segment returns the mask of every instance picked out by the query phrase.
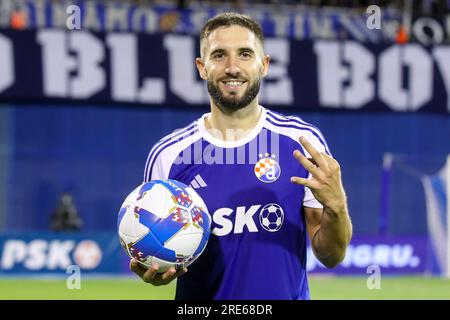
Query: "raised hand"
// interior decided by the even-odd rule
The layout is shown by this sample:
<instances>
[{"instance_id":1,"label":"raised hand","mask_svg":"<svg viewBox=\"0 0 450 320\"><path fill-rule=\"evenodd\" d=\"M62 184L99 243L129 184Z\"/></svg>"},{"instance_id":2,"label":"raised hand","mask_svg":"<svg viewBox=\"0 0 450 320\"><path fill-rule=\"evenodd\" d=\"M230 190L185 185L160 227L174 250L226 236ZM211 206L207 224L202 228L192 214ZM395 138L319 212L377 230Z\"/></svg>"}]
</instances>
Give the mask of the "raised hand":
<instances>
[{"instance_id":1,"label":"raised hand","mask_svg":"<svg viewBox=\"0 0 450 320\"><path fill-rule=\"evenodd\" d=\"M299 162L312 176L310 179L302 178L295 176L291 177L291 182L305 186L309 188L317 200L324 206L334 212L340 212L346 208L346 195L342 184L340 166L337 161L326 153L317 151L304 137L300 137L300 143L303 147L311 156L309 159L302 154L299 150L295 150L293 154L294 156Z\"/></svg>"}]
</instances>

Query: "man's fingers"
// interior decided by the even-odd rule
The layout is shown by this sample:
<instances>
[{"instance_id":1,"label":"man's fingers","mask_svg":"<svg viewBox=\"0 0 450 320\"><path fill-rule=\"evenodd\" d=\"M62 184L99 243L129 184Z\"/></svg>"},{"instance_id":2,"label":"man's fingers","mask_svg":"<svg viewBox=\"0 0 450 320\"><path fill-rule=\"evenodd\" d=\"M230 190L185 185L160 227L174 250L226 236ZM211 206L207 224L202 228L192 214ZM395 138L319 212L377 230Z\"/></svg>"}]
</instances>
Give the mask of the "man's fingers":
<instances>
[{"instance_id":1,"label":"man's fingers","mask_svg":"<svg viewBox=\"0 0 450 320\"><path fill-rule=\"evenodd\" d=\"M311 156L315 163L316 163L318 167L324 167L326 166L326 162L319 151L316 150L313 146L305 137L301 136L299 140L301 144L305 149Z\"/></svg>"},{"instance_id":2,"label":"man's fingers","mask_svg":"<svg viewBox=\"0 0 450 320\"><path fill-rule=\"evenodd\" d=\"M292 176L290 180L293 183L297 184L302 185L311 189L316 189L320 187L317 181L312 179L308 179L295 176Z\"/></svg>"},{"instance_id":3,"label":"man's fingers","mask_svg":"<svg viewBox=\"0 0 450 320\"><path fill-rule=\"evenodd\" d=\"M172 280L176 278L176 269L173 267L169 269L161 275L161 279L163 284L167 284L171 282Z\"/></svg>"},{"instance_id":4,"label":"man's fingers","mask_svg":"<svg viewBox=\"0 0 450 320\"><path fill-rule=\"evenodd\" d=\"M293 176L295 177L291 177L291 182L297 184L303 185L304 186L309 187L310 181L310 180L303 178L297 177Z\"/></svg>"},{"instance_id":5,"label":"man's fingers","mask_svg":"<svg viewBox=\"0 0 450 320\"><path fill-rule=\"evenodd\" d=\"M294 176L290 179L291 182L297 184L302 185L311 189L312 190L319 189L320 187L320 186L317 181L309 179L302 178Z\"/></svg>"},{"instance_id":6,"label":"man's fingers","mask_svg":"<svg viewBox=\"0 0 450 320\"><path fill-rule=\"evenodd\" d=\"M139 262L135 259L131 259L130 262L130 270L132 271L142 278L144 274L147 270L140 266Z\"/></svg>"},{"instance_id":7,"label":"man's fingers","mask_svg":"<svg viewBox=\"0 0 450 320\"><path fill-rule=\"evenodd\" d=\"M186 273L187 273L188 269L185 267L183 268L181 268L177 270L175 276L178 277Z\"/></svg>"},{"instance_id":8,"label":"man's fingers","mask_svg":"<svg viewBox=\"0 0 450 320\"><path fill-rule=\"evenodd\" d=\"M306 170L315 176L319 176L320 174L320 169L312 162L303 155L299 150L295 150L293 154L295 158L299 161Z\"/></svg>"},{"instance_id":9,"label":"man's fingers","mask_svg":"<svg viewBox=\"0 0 450 320\"><path fill-rule=\"evenodd\" d=\"M340 165L336 159L335 159L331 156L325 153L322 153L322 156L326 162L330 171L334 171L339 170L340 172Z\"/></svg>"},{"instance_id":10,"label":"man's fingers","mask_svg":"<svg viewBox=\"0 0 450 320\"><path fill-rule=\"evenodd\" d=\"M318 166L318 165L313 158L307 158L308 160L316 166Z\"/></svg>"},{"instance_id":11,"label":"man's fingers","mask_svg":"<svg viewBox=\"0 0 450 320\"><path fill-rule=\"evenodd\" d=\"M176 278L182 275L187 272L187 268L184 268L176 270L174 267L161 274L156 275L155 279L156 285L166 285L173 281Z\"/></svg>"},{"instance_id":12,"label":"man's fingers","mask_svg":"<svg viewBox=\"0 0 450 320\"><path fill-rule=\"evenodd\" d=\"M159 268L158 264L154 263L147 269L143 268L136 259L130 259L130 269L140 277L141 277L144 282L150 283L157 286L162 285L168 284L176 278L186 273L189 270L186 268L175 269L174 267L169 269L163 273L158 273Z\"/></svg>"},{"instance_id":13,"label":"man's fingers","mask_svg":"<svg viewBox=\"0 0 450 320\"><path fill-rule=\"evenodd\" d=\"M159 267L157 264L152 264L149 269L145 272L142 278L145 282L149 282L152 283L157 274Z\"/></svg>"},{"instance_id":14,"label":"man's fingers","mask_svg":"<svg viewBox=\"0 0 450 320\"><path fill-rule=\"evenodd\" d=\"M146 282L152 282L159 268L158 264L157 266L156 264L147 269L143 268L136 259L131 259L130 264L130 269L140 277Z\"/></svg>"}]
</instances>

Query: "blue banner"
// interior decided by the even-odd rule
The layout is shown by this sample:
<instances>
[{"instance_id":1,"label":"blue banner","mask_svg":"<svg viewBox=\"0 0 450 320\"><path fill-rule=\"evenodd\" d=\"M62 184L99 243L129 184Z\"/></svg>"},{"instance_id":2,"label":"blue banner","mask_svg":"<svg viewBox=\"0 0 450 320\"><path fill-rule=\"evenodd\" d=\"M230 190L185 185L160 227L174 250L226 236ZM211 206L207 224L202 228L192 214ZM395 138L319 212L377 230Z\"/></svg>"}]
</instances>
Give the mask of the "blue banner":
<instances>
[{"instance_id":1,"label":"blue banner","mask_svg":"<svg viewBox=\"0 0 450 320\"><path fill-rule=\"evenodd\" d=\"M40 275L44 274L65 275L75 267L79 267L81 273L94 275L105 274L116 274L133 275L129 269L129 259L121 247L117 234L113 232L96 232L62 233L40 232L31 233L19 232L7 232L0 234L0 276L11 275ZM429 271L432 266L433 257L426 237L405 237L355 236L347 250L346 256L343 262L335 269L327 269L315 258L310 247L308 249L307 269L309 273L321 273L365 275L376 270L384 274L419 274Z\"/></svg>"},{"instance_id":2,"label":"blue banner","mask_svg":"<svg viewBox=\"0 0 450 320\"><path fill-rule=\"evenodd\" d=\"M364 275L376 273L393 275L397 274L422 274L431 270L434 257L431 250L426 236L354 236L347 250L345 258L337 268L330 270L323 266L314 256L311 248L308 247L307 272L320 274L325 273L331 273L353 275Z\"/></svg>"},{"instance_id":3,"label":"blue banner","mask_svg":"<svg viewBox=\"0 0 450 320\"><path fill-rule=\"evenodd\" d=\"M80 272L88 274L103 274L127 272L129 260L119 243L118 235L114 232L76 233L60 233L42 232L36 233L12 232L0 233L0 276L16 274L31 275L48 274L63 275L70 272L75 267L79 268Z\"/></svg>"},{"instance_id":4,"label":"blue banner","mask_svg":"<svg viewBox=\"0 0 450 320\"><path fill-rule=\"evenodd\" d=\"M124 33L94 33L82 31L71 32L53 29L43 29L35 31L0 30L0 102L31 101L80 101L86 103L113 103L169 107L185 107L194 106L209 108L209 99L205 84L199 77L194 62L198 52L198 41L196 37L171 34L155 35ZM347 110L413 112L423 111L446 113L450 111L450 46L425 47L418 44L394 45L367 45L353 41L300 41L284 38L268 38L265 45L266 51L271 57L270 73L264 80L259 100L265 106L274 108L289 107L305 110Z\"/></svg>"}]
</instances>

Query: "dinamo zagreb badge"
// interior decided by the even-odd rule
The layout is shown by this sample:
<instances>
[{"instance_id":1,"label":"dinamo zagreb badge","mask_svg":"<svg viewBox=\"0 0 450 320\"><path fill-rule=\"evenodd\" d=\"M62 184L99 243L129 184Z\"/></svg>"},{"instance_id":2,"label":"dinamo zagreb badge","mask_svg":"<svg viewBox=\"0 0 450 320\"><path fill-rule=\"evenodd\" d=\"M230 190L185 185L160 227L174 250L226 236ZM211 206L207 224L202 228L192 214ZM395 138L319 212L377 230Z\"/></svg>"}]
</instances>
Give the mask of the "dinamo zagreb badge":
<instances>
[{"instance_id":1,"label":"dinamo zagreb badge","mask_svg":"<svg viewBox=\"0 0 450 320\"><path fill-rule=\"evenodd\" d=\"M255 164L254 171L257 178L261 181L265 183L271 183L276 181L279 177L281 173L281 168L278 162L275 158L275 155L271 155L267 153L265 155L259 154L259 161Z\"/></svg>"}]
</instances>

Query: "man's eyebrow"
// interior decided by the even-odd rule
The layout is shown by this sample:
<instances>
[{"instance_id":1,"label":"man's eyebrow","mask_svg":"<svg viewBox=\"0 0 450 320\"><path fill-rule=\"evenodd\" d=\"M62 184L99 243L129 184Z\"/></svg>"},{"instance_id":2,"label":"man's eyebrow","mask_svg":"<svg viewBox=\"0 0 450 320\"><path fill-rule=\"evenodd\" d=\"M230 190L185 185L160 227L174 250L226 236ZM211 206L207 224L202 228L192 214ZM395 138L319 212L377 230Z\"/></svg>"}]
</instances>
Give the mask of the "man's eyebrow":
<instances>
[{"instance_id":1,"label":"man's eyebrow","mask_svg":"<svg viewBox=\"0 0 450 320\"><path fill-rule=\"evenodd\" d=\"M217 49L216 49L211 52L210 55L212 55L216 53L225 53L225 49L219 49L221 48Z\"/></svg>"},{"instance_id":2,"label":"man's eyebrow","mask_svg":"<svg viewBox=\"0 0 450 320\"><path fill-rule=\"evenodd\" d=\"M250 52L254 53L255 51L255 50L249 47L242 47L237 49L239 53L244 52ZM224 49L219 48L214 50L209 54L212 55L213 55L217 53L224 53L227 51Z\"/></svg>"},{"instance_id":3,"label":"man's eyebrow","mask_svg":"<svg viewBox=\"0 0 450 320\"><path fill-rule=\"evenodd\" d=\"M240 52L251 51L249 52L254 52L256 51L251 48L247 47L241 47L243 48L239 48L238 51Z\"/></svg>"}]
</instances>

